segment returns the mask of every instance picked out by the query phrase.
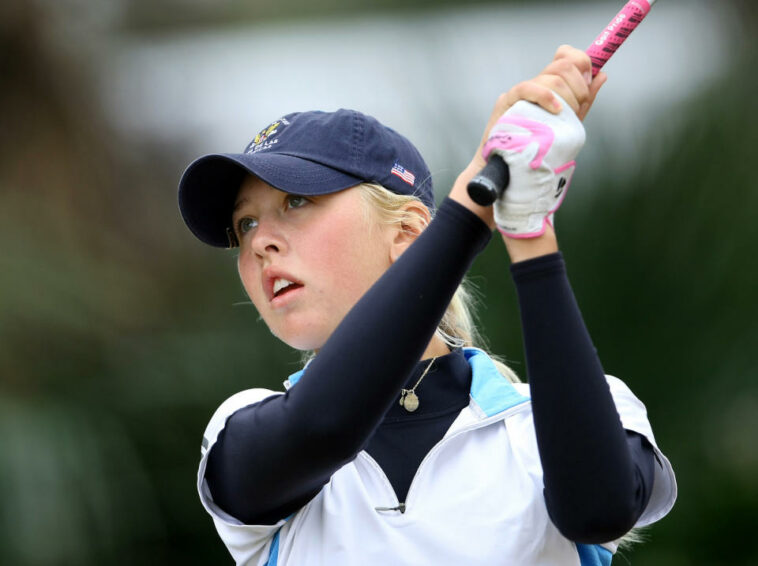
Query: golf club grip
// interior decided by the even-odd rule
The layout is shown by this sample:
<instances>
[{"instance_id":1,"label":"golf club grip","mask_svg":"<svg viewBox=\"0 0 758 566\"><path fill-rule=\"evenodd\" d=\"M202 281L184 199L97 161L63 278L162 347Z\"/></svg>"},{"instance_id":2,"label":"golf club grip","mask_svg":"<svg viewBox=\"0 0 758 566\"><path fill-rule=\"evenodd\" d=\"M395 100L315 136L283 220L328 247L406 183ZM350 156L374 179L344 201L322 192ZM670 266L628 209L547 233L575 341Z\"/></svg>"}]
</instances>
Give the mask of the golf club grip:
<instances>
[{"instance_id":1,"label":"golf club grip","mask_svg":"<svg viewBox=\"0 0 758 566\"><path fill-rule=\"evenodd\" d=\"M593 78L645 17L656 0L629 0L622 9L597 37L585 52L591 57ZM492 153L486 166L471 180L467 186L468 193L473 201L482 206L490 206L501 196L508 184L510 177L507 163L498 154Z\"/></svg>"},{"instance_id":2,"label":"golf club grip","mask_svg":"<svg viewBox=\"0 0 758 566\"><path fill-rule=\"evenodd\" d=\"M507 164L500 155L493 153L482 170L471 180L467 186L468 193L474 202L482 206L489 206L499 197L508 185L510 178L509 169Z\"/></svg>"}]
</instances>

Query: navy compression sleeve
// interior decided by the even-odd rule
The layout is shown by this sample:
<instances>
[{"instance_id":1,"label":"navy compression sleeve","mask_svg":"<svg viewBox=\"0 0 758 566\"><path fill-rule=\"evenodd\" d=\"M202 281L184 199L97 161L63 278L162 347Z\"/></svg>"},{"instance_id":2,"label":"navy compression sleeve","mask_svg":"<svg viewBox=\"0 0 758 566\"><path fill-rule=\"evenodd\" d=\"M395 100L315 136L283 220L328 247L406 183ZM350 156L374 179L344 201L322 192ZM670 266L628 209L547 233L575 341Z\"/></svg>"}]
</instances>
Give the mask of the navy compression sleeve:
<instances>
[{"instance_id":1,"label":"navy compression sleeve","mask_svg":"<svg viewBox=\"0 0 758 566\"><path fill-rule=\"evenodd\" d=\"M354 427L352 423L338 431L343 443L331 444L324 438L313 447L313 451L280 451L291 439L278 434L286 429L293 408L272 398L260 404L244 409L233 416L212 451L206 476L216 503L232 514L250 523L267 523L274 522L299 508L314 496L328 479L330 469L334 471L355 454L346 455L335 450L340 446L357 446L370 436L375 425ZM349 384L365 384L366 376L372 373L358 369L358 382L355 373L343 373L343 369L350 370L337 355L337 365L332 368L328 378L315 378L310 366L307 373L312 384L318 379L318 387L311 387L308 394L295 400L303 406L312 407L311 414L300 433L308 434L308 427L324 430L323 420L331 418L332 405L329 400L349 400L362 406L373 403L375 399L362 398L360 392L345 387ZM375 326L367 323L404 292L401 283L410 279L424 281L429 275L430 266L422 262L408 262L396 282L393 277L385 277L376 285L385 291L369 294L361 303L368 318L348 317L339 329L344 334L352 336L355 330L351 325ZM652 450L643 438L634 433L627 433L631 459L636 469L650 472L642 474L640 486L636 488L638 506L634 514L634 521L643 510L652 487ZM485 226L470 213L452 203L448 206L458 219L454 222L444 216L433 224L440 231L438 235L447 234L437 250L443 250L459 229L475 230L474 226L464 227L458 215L467 215L481 227ZM381 351L398 352L409 346L408 341L411 337L389 332L380 338ZM577 508L565 498L547 504L552 516L568 515L574 519ZM583 324L578 309L552 308L554 316L579 317L578 322L552 320L565 328ZM360 360L370 361L376 345L363 342L355 342L350 352ZM258 469L262 458L268 463L274 463L292 474L288 484L283 483L278 475ZM563 404L560 395L549 395L549 388L546 395L539 395L538 402L546 406ZM540 444L541 451L549 453L562 450L560 444L554 446L549 439L562 440L555 436L550 436ZM557 359L566 359L563 346L574 347L570 341L552 345L556 348L550 353ZM413 324L412 319L420 313L403 308L403 324ZM483 246L488 238L481 232L478 237L472 238L468 245ZM419 253L431 253L433 244L430 238L419 248ZM550 340L549 332L543 339L539 333L529 332L530 341ZM587 485L579 486L579 492L586 493L592 486L592 476L587 476ZM606 472L614 476L617 462L607 462ZM528 302L533 295L521 287L520 298ZM395 400L400 385L390 388L390 404ZM515 274L524 268L529 271L530 262L514 265ZM583 355L597 359L591 345L589 349L583 349ZM556 295L562 300L574 300L570 292ZM580 528L569 525L566 530L584 536ZM260 510L262 502L280 502L264 510ZM443 276L451 271L444 269L438 272L433 271L432 276ZM580 512L575 520L581 528L584 523ZM402 476L412 477L414 470L403 470ZM565 271L550 276L565 279ZM586 360L576 366L583 371L587 364ZM469 263L474 255L466 255L463 260ZM378 455L381 465L386 465L384 456ZM327 400L327 410L318 404ZM540 351L529 347L527 354ZM571 371L571 377L584 375ZM582 387L583 380L577 380L577 386ZM577 489L577 485L571 485L570 490ZM583 450L578 444L576 450ZM432 270L439 266L431 265Z\"/></svg>"},{"instance_id":2,"label":"navy compression sleeve","mask_svg":"<svg viewBox=\"0 0 758 566\"><path fill-rule=\"evenodd\" d=\"M351 310L309 366L298 385L283 395L273 397L233 413L210 453L206 475L214 501L228 513L249 524L273 523L298 509L318 492L336 470L349 461L363 448L423 353L460 282L476 256L491 238L491 231L480 219L452 200L446 198L429 226Z\"/></svg>"},{"instance_id":3,"label":"navy compression sleeve","mask_svg":"<svg viewBox=\"0 0 758 566\"><path fill-rule=\"evenodd\" d=\"M511 269L518 293L537 441L544 473L545 499L552 520L565 537L577 542L588 543L606 542L620 537L632 527L644 509L652 491L654 458L653 450L643 437L623 430L602 368L569 284L562 255L557 253L511 265Z\"/></svg>"}]
</instances>

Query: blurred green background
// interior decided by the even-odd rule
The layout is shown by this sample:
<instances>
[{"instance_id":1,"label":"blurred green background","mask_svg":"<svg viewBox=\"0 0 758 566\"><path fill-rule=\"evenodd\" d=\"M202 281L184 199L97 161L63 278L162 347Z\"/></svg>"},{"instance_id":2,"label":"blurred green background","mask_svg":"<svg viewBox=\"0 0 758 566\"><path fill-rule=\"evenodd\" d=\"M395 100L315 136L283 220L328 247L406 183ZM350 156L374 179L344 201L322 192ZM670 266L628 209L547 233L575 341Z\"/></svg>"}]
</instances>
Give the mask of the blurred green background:
<instances>
[{"instance_id":1,"label":"blurred green background","mask_svg":"<svg viewBox=\"0 0 758 566\"><path fill-rule=\"evenodd\" d=\"M150 44L167 37L207 37L207 32L251 26L319 26L340 17L383 26L394 19L432 17L444 10L508 5L540 17L553 5L536 2L369 1L330 0L285 2L6 0L0 8L0 231L0 496L0 563L12 565L201 564L232 562L194 492L201 434L214 408L231 393L254 386L278 387L284 376L298 368L299 356L274 340L246 300L236 277L234 253L205 248L191 237L179 218L174 191L182 170L203 140L129 134L107 107L108 80L123 73L109 54L119 42ZM756 13L753 1L719 1L717 9L730 11L728 55L717 62L716 73L654 116L652 127L635 136L636 152L628 161L611 152L609 131L630 128L648 111L641 101L609 129L588 120L589 164L579 168L570 197L558 217L558 230L574 288L607 371L623 378L646 403L659 442L678 472L679 500L671 515L647 531L648 542L624 553L616 562L645 565L758 564L758 551L750 543L758 511L758 325L756 321L758 192L753 183L756 153ZM480 319L493 351L504 355L524 374L514 296L501 243L494 240L471 273L487 302ZM436 180L440 198L456 171L466 164L496 93L486 93L486 103L463 115L454 111L426 127L432 132L448 123L462 124L466 144L443 139L422 149L446 156ZM606 23L622 3L587 2L576 8ZM250 124L240 115L241 130L234 146L203 149L238 150L267 119ZM671 27L670 33L701 47L709 38ZM549 54L564 39L538 38ZM649 68L675 64L662 55ZM267 93L250 92L251 103Z\"/></svg>"}]
</instances>

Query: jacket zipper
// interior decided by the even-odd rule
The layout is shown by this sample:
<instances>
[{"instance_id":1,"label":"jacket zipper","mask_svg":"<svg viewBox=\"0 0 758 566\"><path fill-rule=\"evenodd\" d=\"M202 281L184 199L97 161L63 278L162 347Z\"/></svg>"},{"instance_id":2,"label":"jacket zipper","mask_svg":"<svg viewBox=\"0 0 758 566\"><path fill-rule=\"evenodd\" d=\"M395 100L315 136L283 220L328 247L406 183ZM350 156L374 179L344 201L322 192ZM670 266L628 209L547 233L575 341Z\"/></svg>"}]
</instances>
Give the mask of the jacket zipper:
<instances>
[{"instance_id":1,"label":"jacket zipper","mask_svg":"<svg viewBox=\"0 0 758 566\"><path fill-rule=\"evenodd\" d=\"M377 462L369 455L365 451L360 454L369 460L374 467L380 474L385 484L394 497L394 500L398 502L396 506L386 506L374 507L377 512L387 512L398 511L403 515L407 508L407 501L409 500L415 484L422 468L427 461L445 442L462 434L468 432L481 428L497 421L504 420L513 414L523 409L527 402L522 402L515 406L510 408L505 411L469 425L457 431L450 436L443 437L440 441L436 443L423 459L416 471L409 487L406 499L406 502L399 502L393 488L386 475Z\"/></svg>"}]
</instances>

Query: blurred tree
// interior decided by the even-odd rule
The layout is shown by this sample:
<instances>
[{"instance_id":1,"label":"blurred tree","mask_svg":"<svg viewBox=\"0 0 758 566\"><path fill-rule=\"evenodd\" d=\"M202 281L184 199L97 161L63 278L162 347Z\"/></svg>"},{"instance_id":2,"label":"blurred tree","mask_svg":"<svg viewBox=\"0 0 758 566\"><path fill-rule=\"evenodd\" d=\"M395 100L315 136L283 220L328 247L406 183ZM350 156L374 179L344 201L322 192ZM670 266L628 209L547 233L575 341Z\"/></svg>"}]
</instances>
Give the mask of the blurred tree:
<instances>
[{"instance_id":1,"label":"blurred tree","mask_svg":"<svg viewBox=\"0 0 758 566\"><path fill-rule=\"evenodd\" d=\"M447 8L460 10L461 2L457 0L321 0L317 2L302 0L291 0L283 2L232 0L221 2L190 0L170 0L157 4L148 0L132 0L124 3L123 27L135 31L144 31L165 28L175 29L179 27L199 27L279 20L331 20L359 15L382 14L395 14L399 19L413 12L436 11ZM466 7L489 4L524 4L537 3L532 0L470 0L465 3ZM598 2L603 0L588 0Z\"/></svg>"},{"instance_id":2,"label":"blurred tree","mask_svg":"<svg viewBox=\"0 0 758 566\"><path fill-rule=\"evenodd\" d=\"M216 258L201 266L186 251L193 243L180 232L174 192L176 173L154 150L126 148L109 131L93 94L94 77L89 74L85 50L65 44L54 12L29 2L5 2L0 20L0 105L3 109L3 127L0 131L0 234L6 245L0 263L0 429L4 449L0 457L0 490L4 503L0 516L0 556L9 564L72 564L168 562L185 554L200 563L209 562L208 551L223 552L202 511L194 502L192 477L203 427L216 400L240 388L257 356L245 353L264 329L250 331L251 311L240 312L235 325L205 324L206 316L222 321L231 298L242 298L229 259ZM195 307L199 289L219 287L217 304ZM207 543L185 544L200 531ZM284 350L271 349L273 360L281 361ZM198 358L189 354L193 342Z\"/></svg>"}]
</instances>

